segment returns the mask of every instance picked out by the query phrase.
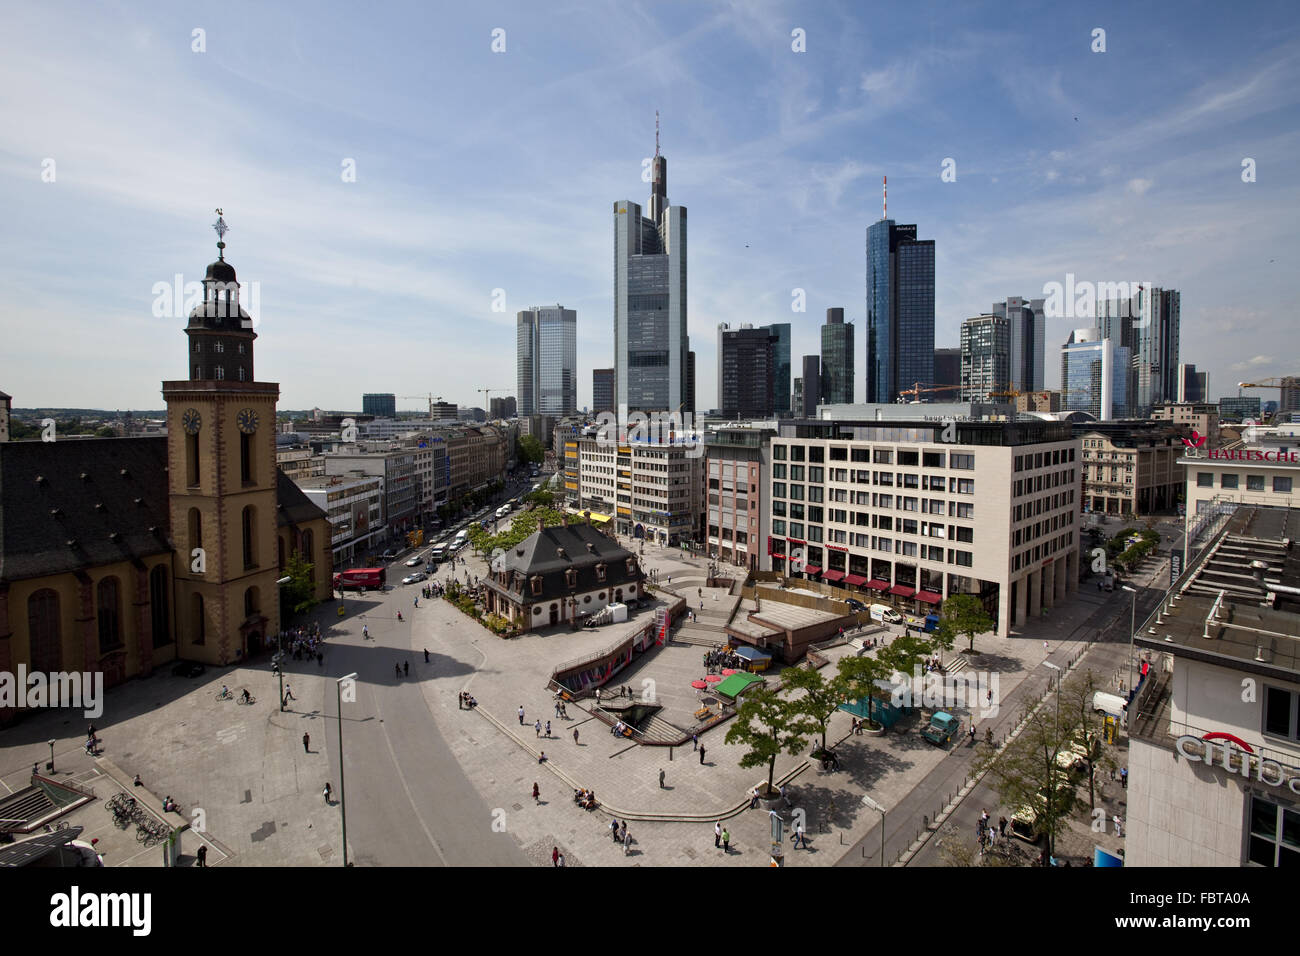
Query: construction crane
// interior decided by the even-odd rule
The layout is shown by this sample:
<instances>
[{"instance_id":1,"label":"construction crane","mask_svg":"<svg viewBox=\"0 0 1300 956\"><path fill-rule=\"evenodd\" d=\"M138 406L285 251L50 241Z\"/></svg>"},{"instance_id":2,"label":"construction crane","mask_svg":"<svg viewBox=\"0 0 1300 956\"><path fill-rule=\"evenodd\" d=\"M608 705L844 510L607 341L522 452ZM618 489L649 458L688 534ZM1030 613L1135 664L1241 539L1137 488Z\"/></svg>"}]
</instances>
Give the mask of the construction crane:
<instances>
[{"instance_id":1,"label":"construction crane","mask_svg":"<svg viewBox=\"0 0 1300 956\"><path fill-rule=\"evenodd\" d=\"M911 389L900 390L899 395L900 402L903 396L909 395L913 396L913 403L920 403L920 394L924 393L953 391L954 390L960 391L961 385L946 385L940 386L932 384L924 387L917 381Z\"/></svg>"},{"instance_id":2,"label":"construction crane","mask_svg":"<svg viewBox=\"0 0 1300 956\"><path fill-rule=\"evenodd\" d=\"M1238 389L1251 388L1289 388L1300 387L1300 378L1291 377L1287 379L1273 377L1254 382L1238 382Z\"/></svg>"},{"instance_id":3,"label":"construction crane","mask_svg":"<svg viewBox=\"0 0 1300 956\"><path fill-rule=\"evenodd\" d=\"M431 421L433 418L433 405L435 401L442 402L442 396L433 396L430 392L424 395L404 396L394 396L397 398L406 400L415 399L427 399L428 403L428 416Z\"/></svg>"},{"instance_id":4,"label":"construction crane","mask_svg":"<svg viewBox=\"0 0 1300 956\"><path fill-rule=\"evenodd\" d=\"M491 388L484 388L476 389L477 392L484 394L485 398L485 404L487 407L485 411L489 418L491 417L490 402L490 393L493 391L510 391L509 387L495 387Z\"/></svg>"}]
</instances>

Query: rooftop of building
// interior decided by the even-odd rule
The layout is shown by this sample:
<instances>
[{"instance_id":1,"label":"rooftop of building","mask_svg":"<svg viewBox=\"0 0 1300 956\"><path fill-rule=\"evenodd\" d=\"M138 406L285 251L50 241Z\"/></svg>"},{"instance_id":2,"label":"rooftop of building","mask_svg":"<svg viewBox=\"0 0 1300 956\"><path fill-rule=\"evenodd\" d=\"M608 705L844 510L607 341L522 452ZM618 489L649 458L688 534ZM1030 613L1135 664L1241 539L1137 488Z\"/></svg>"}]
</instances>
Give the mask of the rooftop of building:
<instances>
[{"instance_id":1,"label":"rooftop of building","mask_svg":"<svg viewBox=\"0 0 1300 956\"><path fill-rule=\"evenodd\" d=\"M379 476L353 475L336 475L334 476L317 476L297 479L294 483L298 488L304 491L323 490L333 488L342 488L357 484L367 483L372 484L380 481Z\"/></svg>"},{"instance_id":2,"label":"rooftop of building","mask_svg":"<svg viewBox=\"0 0 1300 956\"><path fill-rule=\"evenodd\" d=\"M1136 635L1134 643L1181 657L1292 681L1300 679L1300 553L1292 546L1300 528L1300 509L1242 505L1233 512L1218 535L1147 628Z\"/></svg>"},{"instance_id":3,"label":"rooftop of building","mask_svg":"<svg viewBox=\"0 0 1300 956\"><path fill-rule=\"evenodd\" d=\"M927 415L882 415L878 417L831 419L826 418L782 420L778 424L777 438L914 444L941 444L955 446L987 446L1010 447L1069 441L1075 436L1069 423L1036 419L990 420L963 418L943 411L958 406L946 405L910 406L915 409L933 409L938 411ZM1017 415L1012 405L997 405L1011 417ZM880 409L905 408L909 406L882 405ZM834 407L862 407L858 406L822 406L818 412ZM949 435L944 434L951 426L955 430ZM996 407L971 405L959 407Z\"/></svg>"}]
</instances>

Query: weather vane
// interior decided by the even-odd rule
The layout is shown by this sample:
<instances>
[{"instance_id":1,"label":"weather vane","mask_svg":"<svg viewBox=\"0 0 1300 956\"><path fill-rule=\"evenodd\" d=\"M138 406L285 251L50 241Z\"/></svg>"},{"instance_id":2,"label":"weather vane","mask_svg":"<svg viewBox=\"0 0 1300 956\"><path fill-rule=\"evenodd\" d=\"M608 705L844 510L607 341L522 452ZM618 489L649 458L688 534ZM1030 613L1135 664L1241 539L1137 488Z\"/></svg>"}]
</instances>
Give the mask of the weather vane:
<instances>
[{"instance_id":1,"label":"weather vane","mask_svg":"<svg viewBox=\"0 0 1300 956\"><path fill-rule=\"evenodd\" d=\"M219 258L224 258L224 247L225 249L224 237L225 233L229 231L229 227L224 220L223 216L223 212L221 208L216 208L216 212L218 216L218 220L213 225L214 230L217 232L219 239L217 246L220 251Z\"/></svg>"}]
</instances>

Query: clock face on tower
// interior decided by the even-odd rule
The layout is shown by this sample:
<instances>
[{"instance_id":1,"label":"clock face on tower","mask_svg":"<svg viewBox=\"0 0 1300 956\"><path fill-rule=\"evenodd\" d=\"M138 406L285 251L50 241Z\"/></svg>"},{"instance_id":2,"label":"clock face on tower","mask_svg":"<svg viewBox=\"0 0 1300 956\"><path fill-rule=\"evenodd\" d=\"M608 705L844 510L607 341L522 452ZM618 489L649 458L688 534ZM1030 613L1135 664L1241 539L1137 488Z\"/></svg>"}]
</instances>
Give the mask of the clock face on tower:
<instances>
[{"instance_id":1,"label":"clock face on tower","mask_svg":"<svg viewBox=\"0 0 1300 956\"><path fill-rule=\"evenodd\" d=\"M189 408L183 413L182 424L186 433L192 435L197 434L201 426L201 416L197 409L193 408Z\"/></svg>"},{"instance_id":2,"label":"clock face on tower","mask_svg":"<svg viewBox=\"0 0 1300 956\"><path fill-rule=\"evenodd\" d=\"M239 411L236 419L239 430L245 434L252 434L256 432L259 422L256 412L252 409L246 409Z\"/></svg>"}]
</instances>

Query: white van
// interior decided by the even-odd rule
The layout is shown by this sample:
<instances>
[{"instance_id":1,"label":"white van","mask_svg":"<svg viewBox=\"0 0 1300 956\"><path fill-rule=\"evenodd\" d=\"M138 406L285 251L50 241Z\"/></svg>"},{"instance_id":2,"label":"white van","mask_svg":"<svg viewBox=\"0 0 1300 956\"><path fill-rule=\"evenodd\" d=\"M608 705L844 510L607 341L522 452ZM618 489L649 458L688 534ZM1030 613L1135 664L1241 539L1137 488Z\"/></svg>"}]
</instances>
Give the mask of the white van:
<instances>
[{"instance_id":1,"label":"white van","mask_svg":"<svg viewBox=\"0 0 1300 956\"><path fill-rule=\"evenodd\" d=\"M453 552L461 550L468 542L468 531L462 530L457 533L452 542L451 549Z\"/></svg>"},{"instance_id":2,"label":"white van","mask_svg":"<svg viewBox=\"0 0 1300 956\"><path fill-rule=\"evenodd\" d=\"M904 618L900 613L888 605L880 604L872 604L870 607L870 616L872 620L880 623L897 624L903 623Z\"/></svg>"},{"instance_id":3,"label":"white van","mask_svg":"<svg viewBox=\"0 0 1300 956\"><path fill-rule=\"evenodd\" d=\"M1127 717L1127 703L1124 698L1114 694L1099 691L1094 694L1093 701L1093 708L1095 712L1116 716L1120 718L1122 725L1126 725Z\"/></svg>"}]
</instances>

